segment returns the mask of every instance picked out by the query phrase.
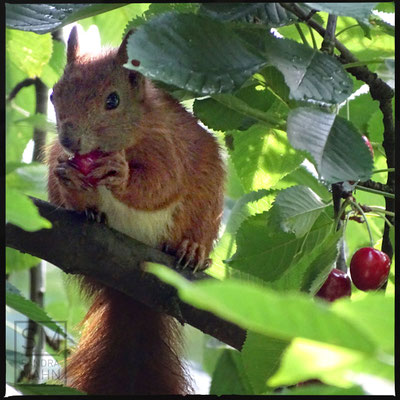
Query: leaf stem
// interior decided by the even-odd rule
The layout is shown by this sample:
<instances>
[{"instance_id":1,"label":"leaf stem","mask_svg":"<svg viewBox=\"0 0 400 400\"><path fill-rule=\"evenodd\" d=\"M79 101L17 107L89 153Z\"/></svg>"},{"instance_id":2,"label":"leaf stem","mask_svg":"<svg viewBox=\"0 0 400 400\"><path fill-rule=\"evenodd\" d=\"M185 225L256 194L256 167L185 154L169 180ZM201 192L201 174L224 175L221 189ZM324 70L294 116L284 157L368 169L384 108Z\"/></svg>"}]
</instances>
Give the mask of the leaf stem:
<instances>
[{"instance_id":1,"label":"leaf stem","mask_svg":"<svg viewBox=\"0 0 400 400\"><path fill-rule=\"evenodd\" d=\"M313 47L316 51L318 47L317 44L314 33L313 29L308 25L307 25L309 29L311 37L313 43Z\"/></svg>"},{"instance_id":2,"label":"leaf stem","mask_svg":"<svg viewBox=\"0 0 400 400\"><path fill-rule=\"evenodd\" d=\"M382 59L370 59L372 60L367 60L354 62L345 64L342 66L346 69L351 68L358 67L370 64L377 63L384 63L384 60Z\"/></svg>"},{"instance_id":3,"label":"leaf stem","mask_svg":"<svg viewBox=\"0 0 400 400\"><path fill-rule=\"evenodd\" d=\"M357 208L362 215L366 224L370 240L371 247L374 247L374 245L372 233L370 227L368 223L367 218L364 212L358 203L350 199L350 203Z\"/></svg>"},{"instance_id":4,"label":"leaf stem","mask_svg":"<svg viewBox=\"0 0 400 400\"><path fill-rule=\"evenodd\" d=\"M376 190L371 188L365 187L358 185L356 185L356 188L359 190L368 192L385 196L386 197L395 199L395 195L387 192Z\"/></svg>"},{"instance_id":5,"label":"leaf stem","mask_svg":"<svg viewBox=\"0 0 400 400\"><path fill-rule=\"evenodd\" d=\"M336 37L337 37L346 31L352 28L360 26L358 25L360 24L356 24L349 26L343 29L337 33L336 32Z\"/></svg>"},{"instance_id":6,"label":"leaf stem","mask_svg":"<svg viewBox=\"0 0 400 400\"><path fill-rule=\"evenodd\" d=\"M381 169L372 171L372 174L380 173L389 172L394 172L395 170L395 168L387 168L385 169Z\"/></svg>"},{"instance_id":7,"label":"leaf stem","mask_svg":"<svg viewBox=\"0 0 400 400\"><path fill-rule=\"evenodd\" d=\"M234 96L230 95L218 94L210 96L215 100L220 103L240 113L254 118L270 126L273 126L284 131L286 127L285 121L281 119L276 118L262 111L249 106L246 102Z\"/></svg>"},{"instance_id":8,"label":"leaf stem","mask_svg":"<svg viewBox=\"0 0 400 400\"><path fill-rule=\"evenodd\" d=\"M295 23L295 26L304 44L310 47L311 47L308 42L299 24L297 23Z\"/></svg>"}]
</instances>

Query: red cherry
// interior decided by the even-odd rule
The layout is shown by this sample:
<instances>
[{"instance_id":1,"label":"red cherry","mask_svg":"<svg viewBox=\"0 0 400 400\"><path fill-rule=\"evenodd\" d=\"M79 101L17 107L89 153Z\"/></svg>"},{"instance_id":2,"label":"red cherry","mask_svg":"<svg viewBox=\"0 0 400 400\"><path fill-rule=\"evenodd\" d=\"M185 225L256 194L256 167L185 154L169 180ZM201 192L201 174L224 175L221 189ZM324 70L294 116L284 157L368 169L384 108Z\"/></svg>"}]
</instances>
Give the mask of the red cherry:
<instances>
[{"instance_id":1,"label":"red cherry","mask_svg":"<svg viewBox=\"0 0 400 400\"><path fill-rule=\"evenodd\" d=\"M348 275L344 272L338 269L332 269L325 282L317 293L316 296L324 299L330 302L342 297L349 297L351 294L351 281Z\"/></svg>"},{"instance_id":2,"label":"red cherry","mask_svg":"<svg viewBox=\"0 0 400 400\"><path fill-rule=\"evenodd\" d=\"M367 136L363 135L362 136L362 137L364 141L368 147L371 153L372 157L374 157L374 153L373 148Z\"/></svg>"},{"instance_id":3,"label":"red cherry","mask_svg":"<svg viewBox=\"0 0 400 400\"><path fill-rule=\"evenodd\" d=\"M80 154L76 153L73 158L72 158L68 161L85 176L89 174L93 168L93 163L103 155L104 155L104 153L98 150L94 150L94 151L84 154Z\"/></svg>"},{"instance_id":4,"label":"red cherry","mask_svg":"<svg viewBox=\"0 0 400 400\"><path fill-rule=\"evenodd\" d=\"M391 261L387 254L371 247L366 247L360 249L354 253L350 265L350 272L353 283L359 289L365 291L379 289L387 280L389 274Z\"/></svg>"}]
</instances>

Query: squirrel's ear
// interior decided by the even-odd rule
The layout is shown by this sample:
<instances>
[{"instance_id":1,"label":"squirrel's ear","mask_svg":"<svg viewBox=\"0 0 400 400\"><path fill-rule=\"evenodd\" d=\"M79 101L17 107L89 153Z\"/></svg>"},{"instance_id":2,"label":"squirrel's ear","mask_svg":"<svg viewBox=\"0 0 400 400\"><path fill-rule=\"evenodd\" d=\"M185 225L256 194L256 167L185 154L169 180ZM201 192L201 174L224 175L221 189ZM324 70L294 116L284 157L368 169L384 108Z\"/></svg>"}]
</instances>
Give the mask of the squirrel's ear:
<instances>
[{"instance_id":1,"label":"squirrel's ear","mask_svg":"<svg viewBox=\"0 0 400 400\"><path fill-rule=\"evenodd\" d=\"M128 59L127 48L126 49L128 39L130 36L130 35L134 33L136 29L132 29L128 31L128 32L125 36L118 50L116 58L119 64L121 64L121 65L126 63Z\"/></svg>"},{"instance_id":2,"label":"squirrel's ear","mask_svg":"<svg viewBox=\"0 0 400 400\"><path fill-rule=\"evenodd\" d=\"M67 54L67 63L73 63L76 59L79 53L79 49L78 36L77 26L74 26L71 31L68 39Z\"/></svg>"}]
</instances>

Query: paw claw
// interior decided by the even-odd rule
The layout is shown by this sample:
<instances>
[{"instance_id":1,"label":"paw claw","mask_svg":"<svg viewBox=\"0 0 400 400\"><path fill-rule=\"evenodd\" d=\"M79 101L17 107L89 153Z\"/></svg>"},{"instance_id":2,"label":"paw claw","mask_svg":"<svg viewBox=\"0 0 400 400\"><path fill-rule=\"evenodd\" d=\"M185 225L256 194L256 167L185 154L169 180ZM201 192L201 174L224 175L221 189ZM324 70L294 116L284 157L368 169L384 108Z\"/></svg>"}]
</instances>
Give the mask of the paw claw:
<instances>
[{"instance_id":1,"label":"paw claw","mask_svg":"<svg viewBox=\"0 0 400 400\"><path fill-rule=\"evenodd\" d=\"M210 264L210 259L205 259L205 246L196 242L192 242L185 238L181 243L176 253L179 258L176 264L177 268L184 269L188 267L193 268L193 273L206 269Z\"/></svg>"}]
</instances>

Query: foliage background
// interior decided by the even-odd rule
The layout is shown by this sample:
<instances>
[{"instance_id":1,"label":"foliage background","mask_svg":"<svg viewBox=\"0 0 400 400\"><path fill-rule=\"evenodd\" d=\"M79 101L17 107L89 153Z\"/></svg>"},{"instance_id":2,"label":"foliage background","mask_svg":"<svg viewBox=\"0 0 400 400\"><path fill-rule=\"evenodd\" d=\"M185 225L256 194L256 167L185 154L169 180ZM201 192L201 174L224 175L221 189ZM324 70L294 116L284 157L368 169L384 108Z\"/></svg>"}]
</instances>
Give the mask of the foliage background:
<instances>
[{"instance_id":1,"label":"foliage background","mask_svg":"<svg viewBox=\"0 0 400 400\"><path fill-rule=\"evenodd\" d=\"M393 379L393 330L394 262L385 293L362 293L353 286L353 297L327 305L312 299L334 264L342 231L335 233L329 183L344 180L369 179L372 169L368 150L363 144L360 133L368 136L374 148L373 170L387 169L386 157L382 145L384 128L378 103L367 93L355 94L363 84L312 47L320 49L323 39L286 14L272 23L270 5L256 3L243 6L226 5L224 9L198 4L178 4L80 5L62 18L54 11L53 20L39 21L32 32L13 29L12 19L22 15L8 6L6 36L6 96L22 81L38 77L49 89L60 78L65 62L65 45L42 30L60 28L59 21L66 25L76 19L85 30L95 24L98 28L102 45L118 46L125 32L132 27L139 28L128 42L128 54L141 60L139 71L156 81L181 101L217 136L226 155L228 175L224 220L220 239L212 254L213 266L209 273L217 278L236 278L208 284L188 284L162 270L154 271L179 289L180 295L189 302L231 320L249 331L243 351L238 352L192 328L187 326L187 354L195 368L211 376L210 393L261 394L285 385L284 394L368 394L367 380L383 383L383 390L390 390ZM30 162L28 154L35 128L48 131L47 141L54 139L57 130L46 115L35 113L35 85L22 89L6 106L6 220L29 230L49 227L48 221L40 217L27 195L46 199L46 167L37 161ZM336 31L338 39L385 81L393 86L394 58L394 28L370 14L373 2L331 11L339 13ZM59 269L47 264L44 308L50 320L67 321L68 332L77 339L77 324L82 318L86 308L77 293L76 288ZM39 262L34 257L6 248L6 271L8 280L27 297L29 292L29 270ZM365 225L350 221L345 228L346 252L349 257L359 248L370 244ZM323 151L309 147L309 125L321 130L331 115L335 123L328 129ZM374 213L367 215L375 247L381 247L384 220ZM358 203L385 208L384 196L356 190ZM13 343L13 321L23 318L9 306L7 316L7 340ZM8 357L7 381L13 382L14 367L20 368L25 364ZM265 25L289 40L285 45L266 35ZM294 388L289 386L316 377L325 384ZM394 12L394 3L378 3L376 10ZM314 18L325 27L328 14L320 11ZM374 181L386 184L387 172L372 175ZM292 79L298 70L304 74L300 85ZM193 73L193 65L201 72ZM296 145L294 137L302 138Z\"/></svg>"}]
</instances>

